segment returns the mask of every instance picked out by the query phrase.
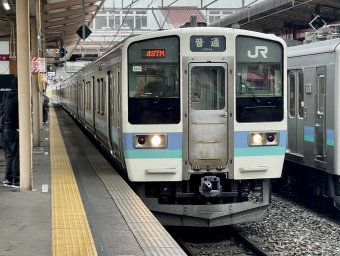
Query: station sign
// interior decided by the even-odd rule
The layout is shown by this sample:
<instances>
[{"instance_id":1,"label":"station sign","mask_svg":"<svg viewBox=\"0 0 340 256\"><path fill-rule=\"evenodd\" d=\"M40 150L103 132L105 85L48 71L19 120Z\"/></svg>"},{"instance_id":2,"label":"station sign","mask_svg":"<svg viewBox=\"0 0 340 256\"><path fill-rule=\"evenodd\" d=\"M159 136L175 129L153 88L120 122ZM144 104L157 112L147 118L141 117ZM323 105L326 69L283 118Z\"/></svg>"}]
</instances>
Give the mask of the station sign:
<instances>
[{"instance_id":1,"label":"station sign","mask_svg":"<svg viewBox=\"0 0 340 256\"><path fill-rule=\"evenodd\" d=\"M0 61L9 61L10 59L10 54L0 54Z\"/></svg>"},{"instance_id":2,"label":"station sign","mask_svg":"<svg viewBox=\"0 0 340 256\"><path fill-rule=\"evenodd\" d=\"M47 72L46 71L46 65L45 58L35 57L31 57L31 73Z\"/></svg>"},{"instance_id":3,"label":"station sign","mask_svg":"<svg viewBox=\"0 0 340 256\"><path fill-rule=\"evenodd\" d=\"M65 51L63 47L55 46L57 47L50 47L46 48L46 51L45 56L47 58L61 58L65 56Z\"/></svg>"}]
</instances>

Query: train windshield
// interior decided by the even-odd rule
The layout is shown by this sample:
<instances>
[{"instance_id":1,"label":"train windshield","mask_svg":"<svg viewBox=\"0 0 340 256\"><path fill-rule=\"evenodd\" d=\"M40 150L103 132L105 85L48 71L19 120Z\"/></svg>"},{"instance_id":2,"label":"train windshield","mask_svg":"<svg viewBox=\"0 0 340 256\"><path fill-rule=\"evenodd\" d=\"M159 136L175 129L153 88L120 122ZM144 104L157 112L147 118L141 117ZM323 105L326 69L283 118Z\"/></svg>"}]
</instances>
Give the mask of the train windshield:
<instances>
[{"instance_id":1,"label":"train windshield","mask_svg":"<svg viewBox=\"0 0 340 256\"><path fill-rule=\"evenodd\" d=\"M236 75L235 79L236 85L236 120L239 122L264 122L279 121L283 120L284 115L283 96L283 50L281 45L274 41L242 36L236 38Z\"/></svg>"},{"instance_id":2,"label":"train windshield","mask_svg":"<svg viewBox=\"0 0 340 256\"><path fill-rule=\"evenodd\" d=\"M179 77L179 38L175 36L170 37L163 37L134 43L129 46L128 53L128 71L129 75L128 84L128 96L129 112L128 119L131 124L175 124L180 122Z\"/></svg>"}]
</instances>

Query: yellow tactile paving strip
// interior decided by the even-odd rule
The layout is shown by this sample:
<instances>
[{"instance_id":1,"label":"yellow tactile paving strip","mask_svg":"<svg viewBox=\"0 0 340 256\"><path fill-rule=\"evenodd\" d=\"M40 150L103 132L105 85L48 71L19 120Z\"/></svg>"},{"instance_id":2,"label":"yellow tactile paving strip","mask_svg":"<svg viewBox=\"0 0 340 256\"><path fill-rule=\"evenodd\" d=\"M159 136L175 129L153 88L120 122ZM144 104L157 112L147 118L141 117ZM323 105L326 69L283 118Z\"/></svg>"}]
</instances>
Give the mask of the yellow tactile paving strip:
<instances>
[{"instance_id":1,"label":"yellow tactile paving strip","mask_svg":"<svg viewBox=\"0 0 340 256\"><path fill-rule=\"evenodd\" d=\"M61 133L56 115L52 106L50 109L50 152L51 174L51 187L52 209L52 255L57 256L68 256L97 255L97 253L85 212L74 175L73 171Z\"/></svg>"}]
</instances>

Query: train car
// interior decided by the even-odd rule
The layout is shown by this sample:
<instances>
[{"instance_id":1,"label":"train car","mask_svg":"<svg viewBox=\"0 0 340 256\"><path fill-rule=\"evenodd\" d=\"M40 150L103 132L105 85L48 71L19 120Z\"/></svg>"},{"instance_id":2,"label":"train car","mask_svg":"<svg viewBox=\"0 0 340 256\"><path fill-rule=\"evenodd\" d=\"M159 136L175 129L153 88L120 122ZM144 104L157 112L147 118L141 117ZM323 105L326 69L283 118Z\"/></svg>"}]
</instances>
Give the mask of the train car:
<instances>
[{"instance_id":1,"label":"train car","mask_svg":"<svg viewBox=\"0 0 340 256\"><path fill-rule=\"evenodd\" d=\"M333 199L334 206L340 209L340 159L339 157L340 147L339 143L340 139L340 80L339 76L340 66L340 41L339 34L332 32L326 35L316 34L317 36L313 42L288 48L288 124L288 140L286 156L287 163L298 163L301 168L285 168L283 176L290 184L300 186L305 185L313 189L316 195L330 197ZM335 28L340 28L340 25L331 25Z\"/></svg>"},{"instance_id":2,"label":"train car","mask_svg":"<svg viewBox=\"0 0 340 256\"><path fill-rule=\"evenodd\" d=\"M230 28L201 28L195 27L170 30L130 37L62 83L60 90L61 104L97 139L126 176L143 202L164 225L211 227L260 220L270 203L270 178L280 178L286 149L287 126L286 77L286 44L277 36Z\"/></svg>"}]
</instances>

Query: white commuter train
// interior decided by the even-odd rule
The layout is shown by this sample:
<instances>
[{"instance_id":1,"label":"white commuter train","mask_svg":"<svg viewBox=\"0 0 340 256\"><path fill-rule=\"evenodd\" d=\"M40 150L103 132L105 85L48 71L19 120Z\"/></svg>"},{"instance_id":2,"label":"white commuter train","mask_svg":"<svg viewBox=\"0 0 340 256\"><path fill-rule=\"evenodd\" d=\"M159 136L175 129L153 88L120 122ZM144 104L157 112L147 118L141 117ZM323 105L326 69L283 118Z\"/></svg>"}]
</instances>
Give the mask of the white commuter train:
<instances>
[{"instance_id":1,"label":"white commuter train","mask_svg":"<svg viewBox=\"0 0 340 256\"><path fill-rule=\"evenodd\" d=\"M288 140L286 158L288 167L290 162L300 163L300 168L285 168L283 176L291 185L295 185L299 187L306 186L313 188L316 195L332 198L334 206L340 209L340 95L340 40L339 36L340 28L340 24L326 26L330 31L324 34L322 30L315 34L315 41L310 43L288 48L288 93L289 97L288 102Z\"/></svg>"},{"instance_id":2,"label":"white commuter train","mask_svg":"<svg viewBox=\"0 0 340 256\"><path fill-rule=\"evenodd\" d=\"M63 107L96 138L131 182L138 196L164 225L211 227L260 220L270 202L270 179L281 177L286 147L287 128L286 75L286 45L283 40L275 36L237 29L197 27L170 30L130 37L62 83L58 93Z\"/></svg>"}]
</instances>

